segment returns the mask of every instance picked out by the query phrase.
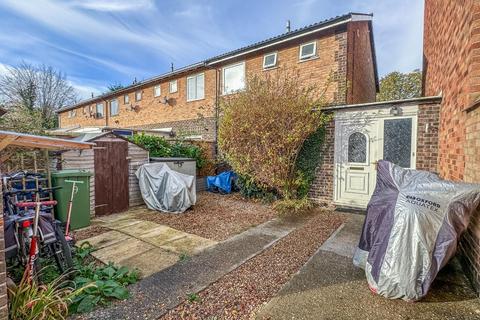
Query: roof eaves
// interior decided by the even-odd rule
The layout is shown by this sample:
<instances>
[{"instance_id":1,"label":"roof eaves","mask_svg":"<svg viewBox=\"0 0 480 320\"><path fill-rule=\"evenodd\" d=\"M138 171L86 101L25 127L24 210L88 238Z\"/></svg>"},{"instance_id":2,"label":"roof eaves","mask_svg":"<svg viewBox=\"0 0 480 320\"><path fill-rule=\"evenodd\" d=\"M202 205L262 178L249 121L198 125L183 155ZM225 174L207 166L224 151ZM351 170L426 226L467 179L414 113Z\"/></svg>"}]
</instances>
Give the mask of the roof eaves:
<instances>
[{"instance_id":1,"label":"roof eaves","mask_svg":"<svg viewBox=\"0 0 480 320\"><path fill-rule=\"evenodd\" d=\"M338 110L359 108L376 107L393 105L406 104L428 104L441 103L442 99L442 96L430 96L426 97L421 97L405 99L386 101L370 102L357 104L341 105L332 106L319 109L314 110L316 111L321 111L325 112Z\"/></svg>"}]
</instances>

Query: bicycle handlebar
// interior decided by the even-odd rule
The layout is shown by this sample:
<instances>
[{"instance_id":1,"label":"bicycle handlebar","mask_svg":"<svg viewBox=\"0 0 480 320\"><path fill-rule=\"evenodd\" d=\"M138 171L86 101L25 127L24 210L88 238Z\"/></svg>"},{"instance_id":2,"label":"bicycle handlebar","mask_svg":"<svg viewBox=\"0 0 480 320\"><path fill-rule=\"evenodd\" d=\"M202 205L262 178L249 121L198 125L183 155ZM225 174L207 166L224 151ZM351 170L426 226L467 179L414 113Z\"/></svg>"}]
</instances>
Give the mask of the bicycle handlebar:
<instances>
[{"instance_id":1,"label":"bicycle handlebar","mask_svg":"<svg viewBox=\"0 0 480 320\"><path fill-rule=\"evenodd\" d=\"M36 207L37 205L38 204L46 206L53 206L57 204L57 201L55 200L51 200L49 201L31 202L21 202L15 203L15 206L22 208L28 207L33 208L31 207Z\"/></svg>"}]
</instances>

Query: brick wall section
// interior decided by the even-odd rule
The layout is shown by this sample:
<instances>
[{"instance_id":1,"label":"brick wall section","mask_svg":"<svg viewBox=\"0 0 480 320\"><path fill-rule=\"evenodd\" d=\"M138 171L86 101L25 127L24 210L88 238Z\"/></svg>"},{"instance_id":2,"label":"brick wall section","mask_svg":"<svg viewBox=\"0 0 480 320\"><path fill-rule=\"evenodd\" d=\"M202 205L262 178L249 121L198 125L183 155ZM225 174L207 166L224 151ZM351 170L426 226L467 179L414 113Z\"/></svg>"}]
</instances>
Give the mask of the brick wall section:
<instances>
[{"instance_id":1,"label":"brick wall section","mask_svg":"<svg viewBox=\"0 0 480 320\"><path fill-rule=\"evenodd\" d=\"M453 180L464 180L465 154L463 147L465 143L465 130L466 114L464 110L468 100L469 48L469 43L471 20L471 14L473 0L462 0L458 1L444 0L427 0L425 4L424 41L424 91L426 96L432 96L442 93L443 97L440 120L439 143L439 172L442 177Z\"/></svg>"},{"instance_id":2,"label":"brick wall section","mask_svg":"<svg viewBox=\"0 0 480 320\"><path fill-rule=\"evenodd\" d=\"M438 134L439 126L440 104L431 104L427 105L420 105L417 120L417 140L416 163L416 169L438 173Z\"/></svg>"},{"instance_id":3,"label":"brick wall section","mask_svg":"<svg viewBox=\"0 0 480 320\"><path fill-rule=\"evenodd\" d=\"M4 250L4 226L3 213L0 217L0 320L8 320L8 303L7 298L6 277L6 266ZM3 201L2 194L0 191L0 212L4 213L3 212ZM2 190L2 182L0 178L0 190Z\"/></svg>"},{"instance_id":4,"label":"brick wall section","mask_svg":"<svg viewBox=\"0 0 480 320\"><path fill-rule=\"evenodd\" d=\"M368 22L353 22L348 24L348 35L347 76L347 104L353 104L371 102L376 101L376 95L375 72L373 61L373 55L371 42L372 40Z\"/></svg>"},{"instance_id":5,"label":"brick wall section","mask_svg":"<svg viewBox=\"0 0 480 320\"><path fill-rule=\"evenodd\" d=\"M312 184L308 197L321 205L331 206L332 205L334 190L334 151L335 129L335 123L333 119L326 125L324 141L321 149L322 157L319 165L316 170L316 176Z\"/></svg>"}]
</instances>

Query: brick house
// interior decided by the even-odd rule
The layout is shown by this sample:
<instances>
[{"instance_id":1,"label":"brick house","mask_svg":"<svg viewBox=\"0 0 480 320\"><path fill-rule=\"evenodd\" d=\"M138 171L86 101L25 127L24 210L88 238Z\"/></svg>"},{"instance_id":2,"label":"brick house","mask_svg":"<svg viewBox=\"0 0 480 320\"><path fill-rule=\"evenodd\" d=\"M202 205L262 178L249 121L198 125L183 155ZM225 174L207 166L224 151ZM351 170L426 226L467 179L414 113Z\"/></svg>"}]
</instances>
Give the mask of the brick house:
<instances>
[{"instance_id":1,"label":"brick house","mask_svg":"<svg viewBox=\"0 0 480 320\"><path fill-rule=\"evenodd\" d=\"M372 27L372 15L351 13L301 28L161 75L147 80L135 83L115 92L101 95L58 110L59 124L61 130L82 130L108 128L122 128L167 131L171 128L175 132L212 141L216 139L216 114L220 97L245 88L245 79L256 74L268 74L280 69L296 69L302 79L308 84L313 82L322 85L327 84L327 78L331 75L333 79L328 88L328 97L332 104L340 104L374 102L378 86L378 81Z\"/></svg>"},{"instance_id":2,"label":"brick house","mask_svg":"<svg viewBox=\"0 0 480 320\"><path fill-rule=\"evenodd\" d=\"M442 177L453 180L480 183L480 0L463 0L459 1L441 0L425 0L424 32L424 95L431 95L441 94L443 98L440 111L438 162L439 172ZM460 246L465 258L467 270L478 290L480 286L480 215L478 212L473 218Z\"/></svg>"}]
</instances>

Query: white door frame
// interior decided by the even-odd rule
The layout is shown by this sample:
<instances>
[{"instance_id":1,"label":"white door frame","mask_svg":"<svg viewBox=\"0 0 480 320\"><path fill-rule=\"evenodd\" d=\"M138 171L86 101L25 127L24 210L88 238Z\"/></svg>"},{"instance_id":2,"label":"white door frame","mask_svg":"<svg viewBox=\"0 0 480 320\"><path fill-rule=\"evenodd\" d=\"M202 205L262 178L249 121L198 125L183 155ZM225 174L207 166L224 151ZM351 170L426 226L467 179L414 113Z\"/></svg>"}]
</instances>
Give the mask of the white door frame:
<instances>
[{"instance_id":1,"label":"white door frame","mask_svg":"<svg viewBox=\"0 0 480 320\"><path fill-rule=\"evenodd\" d=\"M371 171L368 193L368 197L359 197L358 200L347 199L342 199L342 194L341 189L345 182L342 185L341 180L345 174L345 166L347 163L345 157L346 152L345 148L348 148L348 136L354 131L363 131L362 126L369 127L373 131L368 134L372 146L368 146L368 151L367 156L369 165L374 166L366 170L376 167L374 163L383 158L383 142L384 120L408 118L412 118L411 165L412 170L416 168L417 129L418 105L411 106L402 106L400 109L401 114L393 117L390 113L391 106L387 106L368 108L357 108L345 109L336 111L334 119L335 123L334 162L334 193L333 198L336 205L353 207L358 208L365 208L372 193L376 182L376 170L369 170Z\"/></svg>"}]
</instances>

